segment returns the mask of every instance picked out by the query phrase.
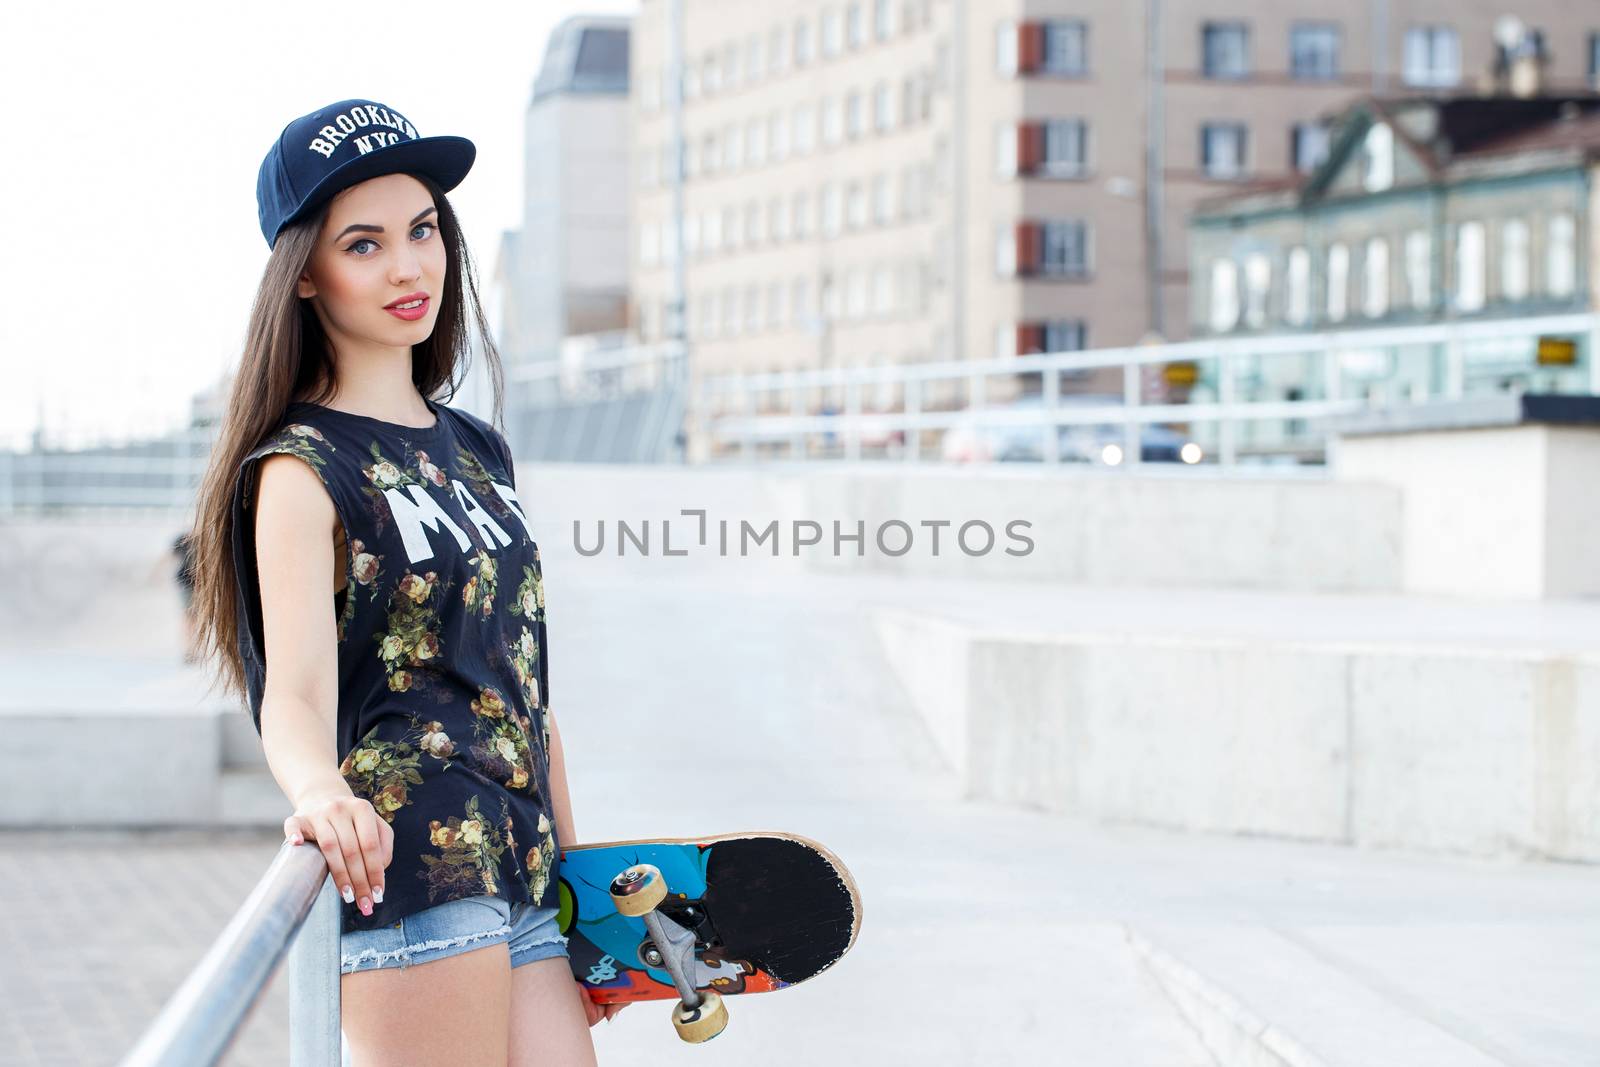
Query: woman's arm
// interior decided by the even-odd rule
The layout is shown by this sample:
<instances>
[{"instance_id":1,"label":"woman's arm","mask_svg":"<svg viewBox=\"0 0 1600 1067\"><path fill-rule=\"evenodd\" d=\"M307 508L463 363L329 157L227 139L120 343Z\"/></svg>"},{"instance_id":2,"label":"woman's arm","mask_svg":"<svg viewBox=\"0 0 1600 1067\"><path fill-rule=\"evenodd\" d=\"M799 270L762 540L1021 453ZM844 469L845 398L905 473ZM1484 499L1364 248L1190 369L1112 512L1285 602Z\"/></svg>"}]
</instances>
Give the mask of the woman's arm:
<instances>
[{"instance_id":1,"label":"woman's arm","mask_svg":"<svg viewBox=\"0 0 1600 1067\"><path fill-rule=\"evenodd\" d=\"M563 850L577 841L571 809L570 795L565 768L564 752L557 722L551 710L547 706L544 713L550 729L549 776L552 806L557 837Z\"/></svg>"}]
</instances>

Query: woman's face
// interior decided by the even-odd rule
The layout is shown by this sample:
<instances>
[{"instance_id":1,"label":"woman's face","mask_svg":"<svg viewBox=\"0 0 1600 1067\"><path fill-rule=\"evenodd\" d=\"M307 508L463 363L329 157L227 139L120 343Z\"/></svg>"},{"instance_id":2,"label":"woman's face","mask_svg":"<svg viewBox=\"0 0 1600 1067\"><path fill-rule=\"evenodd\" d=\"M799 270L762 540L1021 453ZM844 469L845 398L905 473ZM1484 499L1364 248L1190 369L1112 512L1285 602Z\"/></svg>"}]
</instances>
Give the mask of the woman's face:
<instances>
[{"instance_id":1,"label":"woman's face","mask_svg":"<svg viewBox=\"0 0 1600 1067\"><path fill-rule=\"evenodd\" d=\"M411 346L427 339L433 330L447 269L447 249L439 232L437 211L427 187L409 174L397 173L375 177L343 190L332 200L314 250L297 286L298 296L310 298L336 350L353 351L371 347L403 349L409 357ZM389 310L392 305L413 301L418 293L424 300L417 308Z\"/></svg>"}]
</instances>

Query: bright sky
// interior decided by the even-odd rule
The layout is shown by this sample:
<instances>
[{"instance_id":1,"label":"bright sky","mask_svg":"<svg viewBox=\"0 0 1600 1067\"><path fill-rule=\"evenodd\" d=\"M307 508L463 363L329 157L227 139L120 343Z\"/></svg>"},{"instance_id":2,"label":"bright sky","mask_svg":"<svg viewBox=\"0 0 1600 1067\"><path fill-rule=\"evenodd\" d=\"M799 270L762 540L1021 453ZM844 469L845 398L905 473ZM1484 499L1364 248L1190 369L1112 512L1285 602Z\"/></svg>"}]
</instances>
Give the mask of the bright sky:
<instances>
[{"instance_id":1,"label":"bright sky","mask_svg":"<svg viewBox=\"0 0 1600 1067\"><path fill-rule=\"evenodd\" d=\"M20 4L7 16L7 61L0 65L0 98L6 99L6 165L0 175L9 253L0 257L0 374L0 446L24 447L38 423L63 444L156 433L184 424L191 397L236 363L253 295L269 252L258 225L254 192L260 160L288 120L340 99L361 97L394 107L424 135L455 134L474 140L478 150L472 173L450 194L477 265L485 299L501 231L521 226L524 113L551 29L569 13L634 13L636 0L442 5L397 0L380 5L275 0L266 6L210 3Z\"/></svg>"}]
</instances>

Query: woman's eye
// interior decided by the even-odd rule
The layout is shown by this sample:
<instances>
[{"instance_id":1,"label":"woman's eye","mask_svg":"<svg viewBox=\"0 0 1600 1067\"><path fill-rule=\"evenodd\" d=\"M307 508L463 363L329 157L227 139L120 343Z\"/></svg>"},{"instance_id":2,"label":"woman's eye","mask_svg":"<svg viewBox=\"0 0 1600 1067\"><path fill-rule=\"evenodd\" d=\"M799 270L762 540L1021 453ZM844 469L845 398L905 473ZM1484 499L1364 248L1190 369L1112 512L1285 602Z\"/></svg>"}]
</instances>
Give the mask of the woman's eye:
<instances>
[{"instance_id":1,"label":"woman's eye","mask_svg":"<svg viewBox=\"0 0 1600 1067\"><path fill-rule=\"evenodd\" d=\"M360 246L368 244L376 244L372 240L363 238L355 242L345 250L348 252L356 252L359 256L361 253L357 251Z\"/></svg>"},{"instance_id":2,"label":"woman's eye","mask_svg":"<svg viewBox=\"0 0 1600 1067\"><path fill-rule=\"evenodd\" d=\"M413 229L414 234L416 230L425 228L431 231L436 229L436 224L429 222L423 222Z\"/></svg>"}]
</instances>

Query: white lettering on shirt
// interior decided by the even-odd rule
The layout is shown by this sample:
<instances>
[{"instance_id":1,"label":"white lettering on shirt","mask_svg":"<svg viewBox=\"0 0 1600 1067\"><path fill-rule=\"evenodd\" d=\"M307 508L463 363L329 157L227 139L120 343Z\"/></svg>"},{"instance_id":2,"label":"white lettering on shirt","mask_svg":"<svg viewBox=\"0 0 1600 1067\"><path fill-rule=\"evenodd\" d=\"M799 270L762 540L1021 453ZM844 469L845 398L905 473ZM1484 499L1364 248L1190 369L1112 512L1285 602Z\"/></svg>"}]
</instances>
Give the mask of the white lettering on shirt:
<instances>
[{"instance_id":1,"label":"white lettering on shirt","mask_svg":"<svg viewBox=\"0 0 1600 1067\"><path fill-rule=\"evenodd\" d=\"M469 538L449 517L421 485L408 485L401 488L409 492L409 497L398 488L385 488L383 493L402 538L411 564L434 557L434 550L425 531L444 528L453 534L460 550L464 553L473 547Z\"/></svg>"},{"instance_id":2,"label":"white lettering on shirt","mask_svg":"<svg viewBox=\"0 0 1600 1067\"><path fill-rule=\"evenodd\" d=\"M468 520L478 527L486 542L496 547L503 548L512 544L511 538L474 497L461 481L452 478L451 484Z\"/></svg>"}]
</instances>

